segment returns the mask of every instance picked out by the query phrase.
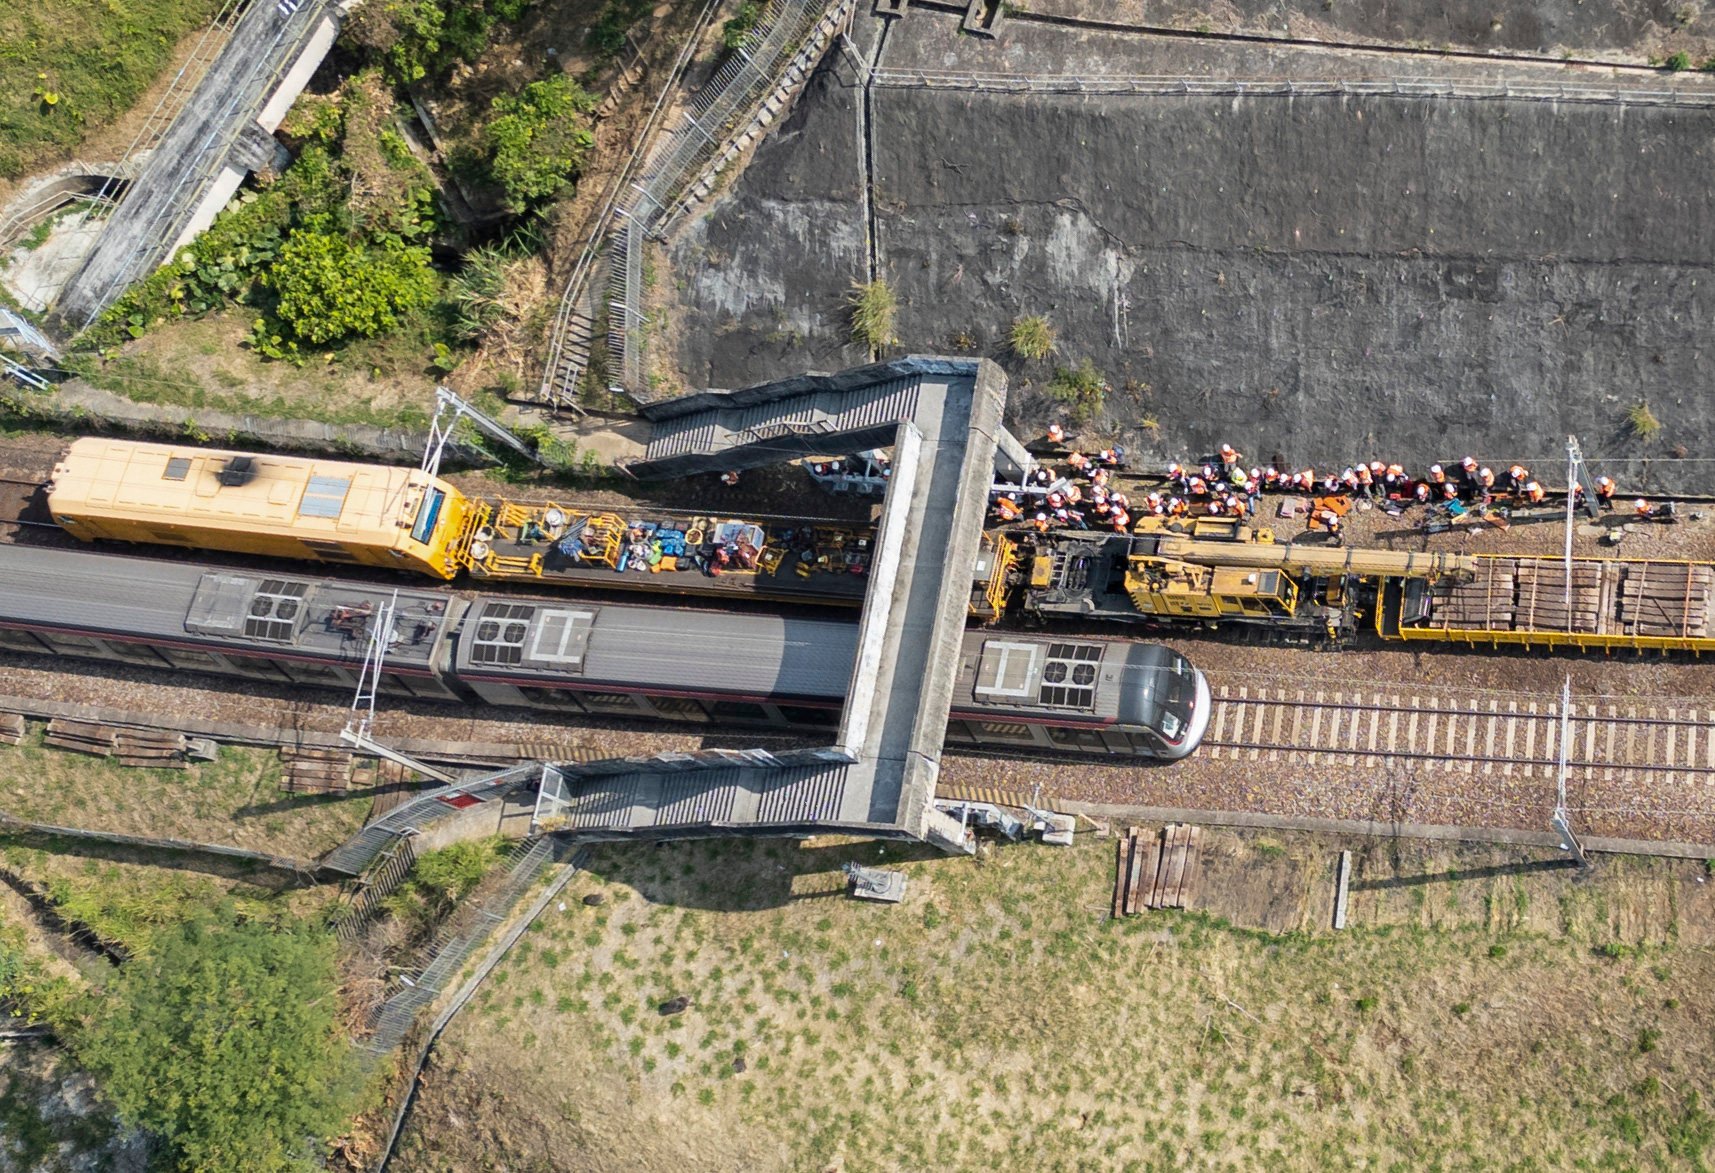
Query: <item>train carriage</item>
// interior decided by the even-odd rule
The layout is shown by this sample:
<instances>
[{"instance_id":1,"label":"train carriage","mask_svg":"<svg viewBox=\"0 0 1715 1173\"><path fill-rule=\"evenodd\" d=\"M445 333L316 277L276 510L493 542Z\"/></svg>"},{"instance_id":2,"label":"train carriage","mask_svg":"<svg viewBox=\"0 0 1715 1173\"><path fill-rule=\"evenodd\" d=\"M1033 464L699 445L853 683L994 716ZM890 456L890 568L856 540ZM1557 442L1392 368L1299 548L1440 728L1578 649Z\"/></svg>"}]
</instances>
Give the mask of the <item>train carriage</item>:
<instances>
[{"instance_id":1,"label":"train carriage","mask_svg":"<svg viewBox=\"0 0 1715 1173\"><path fill-rule=\"evenodd\" d=\"M392 605L395 616L384 661L383 690L420 697L523 707L544 711L829 731L838 724L856 656L855 622L549 598L412 589L27 546L0 547L0 647L155 668L188 669L273 683L353 688L380 616ZM1200 673L1168 649L1126 641L1099 641L1068 654L1076 663L1059 665L1058 640L970 632L961 654L972 674L954 695L948 737L958 743L1071 753L1170 758L1191 753L1207 720L1208 691Z\"/></svg>"}]
</instances>

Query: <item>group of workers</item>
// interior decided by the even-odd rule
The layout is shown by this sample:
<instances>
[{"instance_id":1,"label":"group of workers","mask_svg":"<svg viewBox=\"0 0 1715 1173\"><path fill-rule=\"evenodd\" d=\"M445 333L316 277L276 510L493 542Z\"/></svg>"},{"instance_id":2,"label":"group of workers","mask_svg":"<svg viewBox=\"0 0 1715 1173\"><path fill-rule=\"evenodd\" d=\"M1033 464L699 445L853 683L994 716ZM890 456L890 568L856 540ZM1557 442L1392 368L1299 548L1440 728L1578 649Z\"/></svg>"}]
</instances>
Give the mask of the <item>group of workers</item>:
<instances>
[{"instance_id":1,"label":"group of workers","mask_svg":"<svg viewBox=\"0 0 1715 1173\"><path fill-rule=\"evenodd\" d=\"M1051 528L1108 528L1125 533L1131 526L1133 505L1128 495L1112 485L1112 474L1125 466L1125 450L1115 446L1088 455L1075 450L1066 455L1063 473L1046 464L1038 464L1020 485L1007 487L994 495L993 508L995 518L1002 523L1028 523L1044 533Z\"/></svg>"},{"instance_id":2,"label":"group of workers","mask_svg":"<svg viewBox=\"0 0 1715 1173\"><path fill-rule=\"evenodd\" d=\"M1111 528L1122 533L1130 528L1134 514L1170 517L1227 516L1242 518L1256 514L1264 493L1291 493L1313 498L1310 526L1339 535L1342 516L1354 502L1368 502L1396 514L1413 505L1437 506L1456 518L1500 501L1517 506L1548 504L1551 494L1527 467L1516 463L1498 473L1468 456L1452 464L1433 464L1421 477L1397 463L1358 462L1336 473L1249 466L1233 445L1222 443L1217 453L1199 464L1170 463L1159 489L1142 495L1136 505L1111 484L1111 471L1123 466L1123 449L1106 449L1092 456L1073 449L1064 458L1064 470L1045 464L1036 467L1024 485L998 487L993 504L994 516L1002 523L1026 523L1044 531L1053 528ZM1597 505L1606 512L1614 509L1617 484L1603 475L1591 487ZM1638 498L1632 508L1639 520L1657 520L1669 509ZM1046 440L1062 448L1067 438L1059 425L1051 425ZM1573 485L1577 505L1586 505L1585 487Z\"/></svg>"}]
</instances>

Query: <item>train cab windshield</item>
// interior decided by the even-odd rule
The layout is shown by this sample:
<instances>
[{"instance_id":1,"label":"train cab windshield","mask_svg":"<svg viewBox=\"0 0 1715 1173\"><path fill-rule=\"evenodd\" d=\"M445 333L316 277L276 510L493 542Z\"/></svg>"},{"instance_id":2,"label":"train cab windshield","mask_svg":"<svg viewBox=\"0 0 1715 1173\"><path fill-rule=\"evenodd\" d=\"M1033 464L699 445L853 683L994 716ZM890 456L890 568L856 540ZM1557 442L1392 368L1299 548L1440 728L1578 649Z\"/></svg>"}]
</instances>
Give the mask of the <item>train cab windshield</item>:
<instances>
[{"instance_id":1,"label":"train cab windshield","mask_svg":"<svg viewBox=\"0 0 1715 1173\"><path fill-rule=\"evenodd\" d=\"M1122 723L1139 725L1155 730L1172 746L1199 740L1207 721L1208 697L1203 679L1185 657L1162 645L1137 644L1131 646L1127 661L1127 687L1121 692L1119 718Z\"/></svg>"}]
</instances>

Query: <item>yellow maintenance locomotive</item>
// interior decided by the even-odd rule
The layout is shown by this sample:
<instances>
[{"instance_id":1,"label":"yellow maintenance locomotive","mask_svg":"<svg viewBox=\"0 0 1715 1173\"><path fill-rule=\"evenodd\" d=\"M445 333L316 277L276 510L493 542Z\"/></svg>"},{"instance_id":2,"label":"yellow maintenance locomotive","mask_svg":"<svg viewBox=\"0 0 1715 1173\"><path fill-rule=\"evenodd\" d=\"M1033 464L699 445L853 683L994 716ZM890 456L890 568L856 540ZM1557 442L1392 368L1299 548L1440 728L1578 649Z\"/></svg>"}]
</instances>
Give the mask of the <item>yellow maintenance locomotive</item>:
<instances>
[{"instance_id":1,"label":"yellow maintenance locomotive","mask_svg":"<svg viewBox=\"0 0 1715 1173\"><path fill-rule=\"evenodd\" d=\"M47 498L55 522L76 537L223 550L308 560L400 568L449 580L459 572L454 540L470 519L470 502L447 482L420 471L384 466L85 437L74 442L55 468Z\"/></svg>"}]
</instances>

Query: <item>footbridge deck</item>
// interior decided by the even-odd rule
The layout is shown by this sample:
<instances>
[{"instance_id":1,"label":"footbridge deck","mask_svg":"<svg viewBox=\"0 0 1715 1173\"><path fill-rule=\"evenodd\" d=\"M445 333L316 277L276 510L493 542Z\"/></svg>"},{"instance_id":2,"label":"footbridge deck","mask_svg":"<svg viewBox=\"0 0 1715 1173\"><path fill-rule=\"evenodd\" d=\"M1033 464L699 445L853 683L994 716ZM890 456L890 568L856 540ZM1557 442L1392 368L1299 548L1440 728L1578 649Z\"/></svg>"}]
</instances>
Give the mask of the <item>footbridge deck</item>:
<instances>
[{"instance_id":1,"label":"footbridge deck","mask_svg":"<svg viewBox=\"0 0 1715 1173\"><path fill-rule=\"evenodd\" d=\"M778 462L818 437L822 443L894 445L893 476L883 508L847 704L836 746L796 755L724 751L553 767L544 783L536 812L540 827L592 837L654 837L831 830L928 840L956 850L964 844L959 824L936 811L933 798L989 485L999 464L1012 476L1023 475L1030 458L1001 425L1007 384L999 368L986 361L913 357L828 376L810 376L735 392L711 392L664 406L658 418L673 422L634 472L663 476Z\"/></svg>"}]
</instances>

